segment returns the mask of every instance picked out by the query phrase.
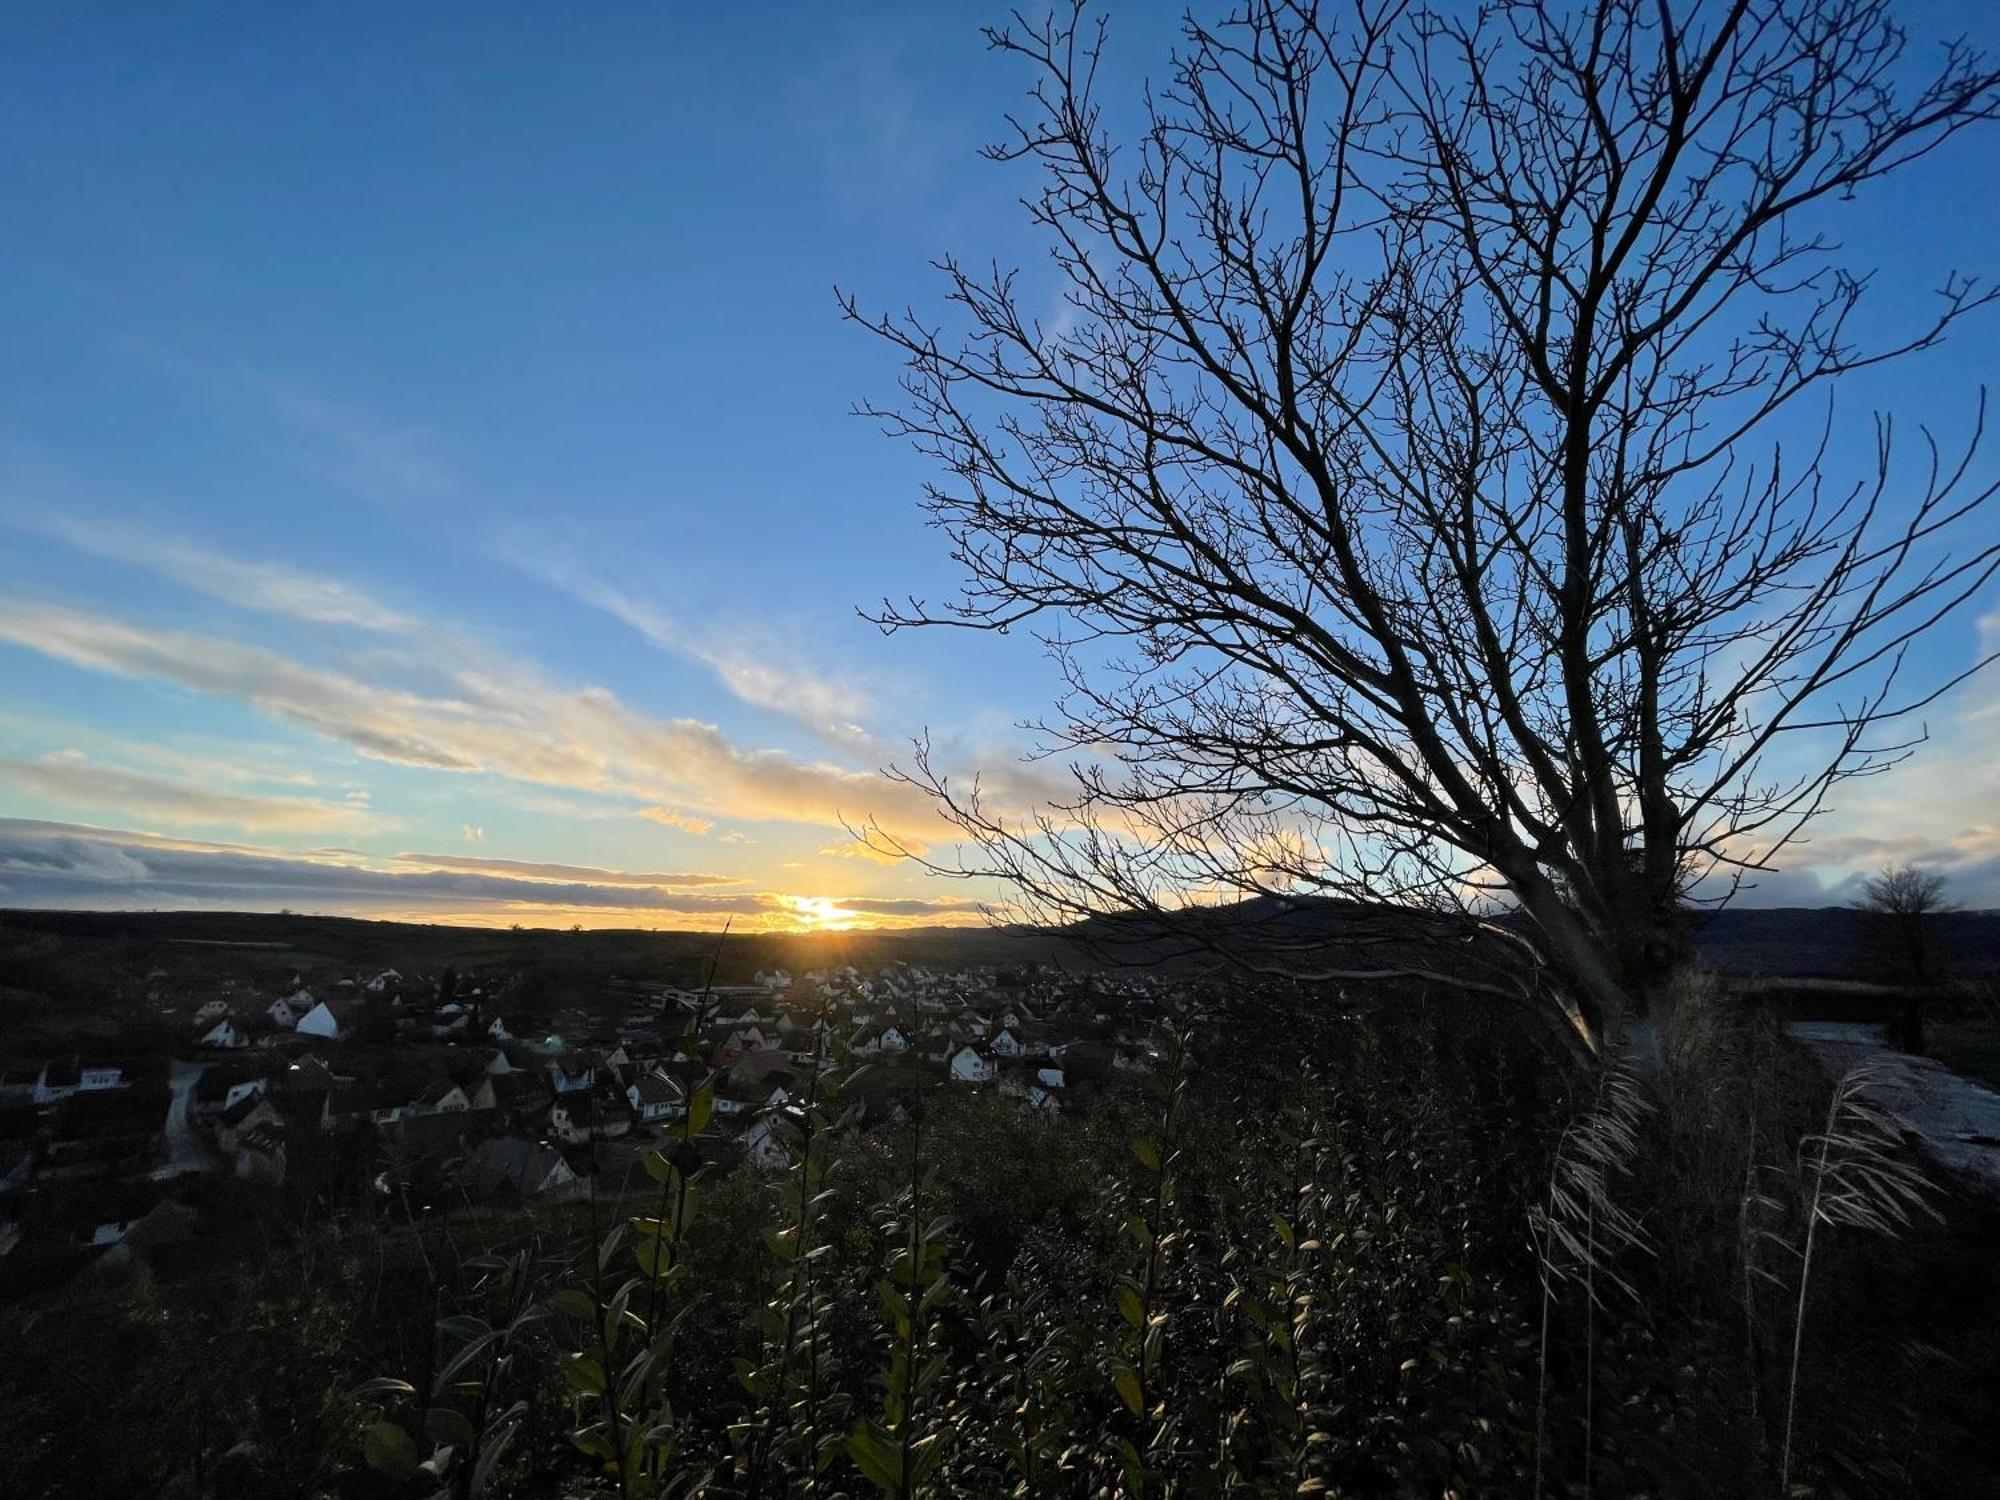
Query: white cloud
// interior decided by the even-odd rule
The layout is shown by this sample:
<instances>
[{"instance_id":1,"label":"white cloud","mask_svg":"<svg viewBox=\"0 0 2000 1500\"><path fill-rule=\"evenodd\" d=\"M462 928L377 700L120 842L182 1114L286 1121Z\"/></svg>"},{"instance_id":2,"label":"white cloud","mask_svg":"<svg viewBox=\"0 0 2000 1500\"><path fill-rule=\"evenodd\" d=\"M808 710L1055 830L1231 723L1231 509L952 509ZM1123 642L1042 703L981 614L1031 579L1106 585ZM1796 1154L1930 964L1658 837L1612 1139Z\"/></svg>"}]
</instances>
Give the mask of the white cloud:
<instances>
[{"instance_id":1,"label":"white cloud","mask_svg":"<svg viewBox=\"0 0 2000 1500\"><path fill-rule=\"evenodd\" d=\"M242 701L283 722L343 743L368 758L444 772L485 772L537 786L621 796L702 814L843 828L872 817L913 838L938 833L935 809L921 795L876 775L735 745L714 726L689 719L657 719L630 709L604 688L558 688L530 668L442 654L433 665L440 684L425 693L306 663L269 649L194 633L145 629L108 615L17 599L0 603L0 638L73 665L128 677L164 681L195 692Z\"/></svg>"},{"instance_id":2,"label":"white cloud","mask_svg":"<svg viewBox=\"0 0 2000 1500\"><path fill-rule=\"evenodd\" d=\"M848 675L803 660L781 661L779 649L752 650L745 628L691 630L678 622L661 606L593 574L565 558L560 547L542 539L532 544L517 540L501 550L516 566L576 599L619 620L656 649L707 667L736 698L752 706L785 715L838 749L874 751L876 743L857 721L869 712L869 697Z\"/></svg>"},{"instance_id":3,"label":"white cloud","mask_svg":"<svg viewBox=\"0 0 2000 1500\"><path fill-rule=\"evenodd\" d=\"M595 882L605 884L631 886L692 887L742 884L740 877L698 872L671 873L618 871L599 867L493 858L416 853L395 854L394 864L421 869L448 870L499 875L520 879Z\"/></svg>"},{"instance_id":4,"label":"white cloud","mask_svg":"<svg viewBox=\"0 0 2000 1500\"><path fill-rule=\"evenodd\" d=\"M89 762L74 752L58 752L35 759L0 759L0 778L46 802L105 811L178 827L228 826L252 832L378 832L397 826L393 820L374 814L363 804L213 790L212 786L175 780L131 769Z\"/></svg>"},{"instance_id":5,"label":"white cloud","mask_svg":"<svg viewBox=\"0 0 2000 1500\"><path fill-rule=\"evenodd\" d=\"M2000 908L2000 757L1994 753L1993 730L2000 713L2000 667L1989 667L1930 708L1926 739L1905 763L1884 774L1846 782L1834 788L1827 812L1808 826L1805 835L1777 855L1777 871L1756 876L1756 887L1739 898L1751 905L1814 905L1851 900L1860 880L1888 864L1914 864L1946 876L1949 898L1971 908ZM2000 648L2000 609L1980 617L1973 661Z\"/></svg>"},{"instance_id":6,"label":"white cloud","mask_svg":"<svg viewBox=\"0 0 2000 1500\"><path fill-rule=\"evenodd\" d=\"M342 581L304 572L277 563L242 561L190 543L154 534L122 523L102 520L84 521L72 515L25 511L4 518L11 527L56 539L90 555L151 571L191 590L244 609L314 623L385 632L415 632L419 622Z\"/></svg>"},{"instance_id":7,"label":"white cloud","mask_svg":"<svg viewBox=\"0 0 2000 1500\"><path fill-rule=\"evenodd\" d=\"M698 836L706 836L713 827L712 820L701 818L670 808L656 805L639 809L636 816Z\"/></svg>"}]
</instances>

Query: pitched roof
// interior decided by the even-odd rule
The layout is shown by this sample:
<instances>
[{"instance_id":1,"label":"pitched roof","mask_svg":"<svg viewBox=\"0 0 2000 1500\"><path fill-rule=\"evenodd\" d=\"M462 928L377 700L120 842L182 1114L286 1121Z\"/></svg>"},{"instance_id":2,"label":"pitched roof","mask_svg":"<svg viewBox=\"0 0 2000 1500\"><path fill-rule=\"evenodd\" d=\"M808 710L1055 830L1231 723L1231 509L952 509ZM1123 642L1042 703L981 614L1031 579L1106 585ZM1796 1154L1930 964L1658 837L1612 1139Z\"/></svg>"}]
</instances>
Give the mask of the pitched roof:
<instances>
[{"instance_id":1,"label":"pitched roof","mask_svg":"<svg viewBox=\"0 0 2000 1500\"><path fill-rule=\"evenodd\" d=\"M468 1158L461 1176L466 1188L476 1196L487 1197L503 1190L526 1193L536 1191L564 1160L555 1151L517 1136L506 1136L481 1142Z\"/></svg>"}]
</instances>

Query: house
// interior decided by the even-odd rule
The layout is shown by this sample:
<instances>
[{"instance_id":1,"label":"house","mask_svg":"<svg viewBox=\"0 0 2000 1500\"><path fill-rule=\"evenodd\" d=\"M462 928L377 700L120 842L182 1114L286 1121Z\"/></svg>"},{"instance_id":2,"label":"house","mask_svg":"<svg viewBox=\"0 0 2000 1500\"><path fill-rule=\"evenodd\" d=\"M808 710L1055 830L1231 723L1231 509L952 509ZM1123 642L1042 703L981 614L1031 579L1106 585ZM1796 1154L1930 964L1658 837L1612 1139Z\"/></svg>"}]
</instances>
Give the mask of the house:
<instances>
[{"instance_id":1,"label":"house","mask_svg":"<svg viewBox=\"0 0 2000 1500\"><path fill-rule=\"evenodd\" d=\"M335 1074L322 1058L309 1054L288 1067L281 1076L281 1086L288 1092L333 1091L351 1086L354 1079Z\"/></svg>"},{"instance_id":2,"label":"house","mask_svg":"<svg viewBox=\"0 0 2000 1500\"><path fill-rule=\"evenodd\" d=\"M265 1012L272 1025L281 1030L294 1030L302 1018L314 1008L314 999L308 991L299 990L289 995L280 997L270 1002Z\"/></svg>"},{"instance_id":3,"label":"house","mask_svg":"<svg viewBox=\"0 0 2000 1500\"><path fill-rule=\"evenodd\" d=\"M260 1077L253 1077L227 1083L216 1113L226 1114L245 1100L261 1097L266 1092L266 1080Z\"/></svg>"},{"instance_id":4,"label":"house","mask_svg":"<svg viewBox=\"0 0 2000 1500\"><path fill-rule=\"evenodd\" d=\"M546 1067L553 1091L559 1095L581 1093L589 1090L594 1086L596 1079L596 1069L580 1058L564 1058L552 1060Z\"/></svg>"},{"instance_id":5,"label":"house","mask_svg":"<svg viewBox=\"0 0 2000 1500\"><path fill-rule=\"evenodd\" d=\"M272 1102L260 1093L240 1097L235 1104L224 1109L216 1118L216 1143L225 1152L235 1156L246 1136L263 1126L283 1130L283 1118Z\"/></svg>"},{"instance_id":6,"label":"house","mask_svg":"<svg viewBox=\"0 0 2000 1500\"><path fill-rule=\"evenodd\" d=\"M855 1054L860 1056L893 1055L902 1053L908 1049L909 1043L902 1029L894 1025L888 1025L878 1031L864 1031L858 1038L852 1049Z\"/></svg>"},{"instance_id":7,"label":"house","mask_svg":"<svg viewBox=\"0 0 2000 1500\"><path fill-rule=\"evenodd\" d=\"M758 1165L769 1168L781 1168L790 1165L791 1155L785 1129L777 1113L761 1115L743 1133L741 1144Z\"/></svg>"},{"instance_id":8,"label":"house","mask_svg":"<svg viewBox=\"0 0 2000 1500\"><path fill-rule=\"evenodd\" d=\"M485 1199L508 1195L527 1197L558 1192L577 1183L576 1175L561 1155L547 1147L513 1136L483 1141L470 1155L459 1175L468 1192L476 1198Z\"/></svg>"},{"instance_id":9,"label":"house","mask_svg":"<svg viewBox=\"0 0 2000 1500\"><path fill-rule=\"evenodd\" d=\"M210 1028L230 1014L230 1007L228 1002L218 998L206 1001L194 1012L193 1024L197 1030Z\"/></svg>"},{"instance_id":10,"label":"house","mask_svg":"<svg viewBox=\"0 0 2000 1500\"><path fill-rule=\"evenodd\" d=\"M649 1124L680 1119L685 1115L685 1099L683 1087L678 1081L656 1071L629 1085L626 1091L630 1107L641 1123Z\"/></svg>"},{"instance_id":11,"label":"house","mask_svg":"<svg viewBox=\"0 0 2000 1500\"><path fill-rule=\"evenodd\" d=\"M591 1140L593 1132L588 1112L588 1095L581 1098L560 1097L550 1104L548 1115L548 1130L551 1135L571 1145L583 1144Z\"/></svg>"},{"instance_id":12,"label":"house","mask_svg":"<svg viewBox=\"0 0 2000 1500\"><path fill-rule=\"evenodd\" d=\"M129 1086L125 1078L122 1066L106 1064L81 1066L78 1087L80 1091L88 1091L125 1088Z\"/></svg>"},{"instance_id":13,"label":"house","mask_svg":"<svg viewBox=\"0 0 2000 1500\"><path fill-rule=\"evenodd\" d=\"M1027 1066L1010 1067L1002 1076L999 1087L1003 1095L1024 1100L1033 1107L1050 1114L1058 1112L1059 1107L1053 1088L1040 1080L1049 1070L1034 1070Z\"/></svg>"},{"instance_id":14,"label":"house","mask_svg":"<svg viewBox=\"0 0 2000 1500\"><path fill-rule=\"evenodd\" d=\"M296 1021L294 1029L301 1035L312 1035L336 1041L352 1033L358 1016L358 1009L347 1001L321 1001Z\"/></svg>"},{"instance_id":15,"label":"house","mask_svg":"<svg viewBox=\"0 0 2000 1500\"><path fill-rule=\"evenodd\" d=\"M248 1046L250 1040L246 1032L239 1027L233 1018L227 1017L199 1036L196 1044L204 1048L220 1050L237 1050Z\"/></svg>"},{"instance_id":16,"label":"house","mask_svg":"<svg viewBox=\"0 0 2000 1500\"><path fill-rule=\"evenodd\" d=\"M486 1033L489 1039L497 1041L505 1041L511 1039L511 1034L507 1028L502 1017L495 1016L486 1028Z\"/></svg>"},{"instance_id":17,"label":"house","mask_svg":"<svg viewBox=\"0 0 2000 1500\"><path fill-rule=\"evenodd\" d=\"M748 1081L730 1076L719 1080L714 1091L715 1113L721 1117L737 1117L752 1114L767 1103L770 1097L769 1089L759 1081Z\"/></svg>"},{"instance_id":18,"label":"house","mask_svg":"<svg viewBox=\"0 0 2000 1500\"><path fill-rule=\"evenodd\" d=\"M395 969L391 968L383 971L368 981L364 988L369 992L379 994L393 987L400 990L402 977Z\"/></svg>"},{"instance_id":19,"label":"house","mask_svg":"<svg viewBox=\"0 0 2000 1500\"><path fill-rule=\"evenodd\" d=\"M991 1056L968 1043L960 1045L949 1054L947 1065L948 1074L953 1081L972 1084L990 1083L997 1075L997 1065Z\"/></svg>"},{"instance_id":20,"label":"house","mask_svg":"<svg viewBox=\"0 0 2000 1500\"><path fill-rule=\"evenodd\" d=\"M81 1084L81 1071L73 1059L69 1062L51 1061L43 1066L34 1086L33 1102L38 1105L46 1105L68 1098L79 1091Z\"/></svg>"},{"instance_id":21,"label":"house","mask_svg":"<svg viewBox=\"0 0 2000 1500\"><path fill-rule=\"evenodd\" d=\"M468 1111L471 1102L464 1090L447 1079L438 1079L417 1096L407 1112L413 1114L440 1114Z\"/></svg>"},{"instance_id":22,"label":"house","mask_svg":"<svg viewBox=\"0 0 2000 1500\"><path fill-rule=\"evenodd\" d=\"M213 1064L205 1068L195 1082L190 1096L189 1113L197 1120L213 1117L247 1097L260 1092L264 1086L264 1079L255 1062L232 1060Z\"/></svg>"},{"instance_id":23,"label":"house","mask_svg":"<svg viewBox=\"0 0 2000 1500\"><path fill-rule=\"evenodd\" d=\"M992 1041L991 1049L996 1055L1007 1058L1017 1058L1027 1055L1028 1049L1014 1034L1010 1028L1003 1028Z\"/></svg>"}]
</instances>

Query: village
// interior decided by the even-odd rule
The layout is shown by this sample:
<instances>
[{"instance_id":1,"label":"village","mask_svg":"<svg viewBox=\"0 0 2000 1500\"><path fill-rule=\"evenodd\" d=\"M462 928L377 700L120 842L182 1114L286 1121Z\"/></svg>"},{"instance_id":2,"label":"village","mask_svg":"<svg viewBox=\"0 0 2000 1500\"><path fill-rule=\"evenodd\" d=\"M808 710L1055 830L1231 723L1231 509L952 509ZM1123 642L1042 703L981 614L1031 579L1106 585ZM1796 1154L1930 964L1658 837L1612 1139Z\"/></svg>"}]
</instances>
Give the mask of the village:
<instances>
[{"instance_id":1,"label":"village","mask_svg":"<svg viewBox=\"0 0 2000 1500\"><path fill-rule=\"evenodd\" d=\"M895 962L867 975L847 966L807 972L761 971L748 983L693 987L606 975L590 1000L543 1013L524 1001L518 972L376 972L308 983L296 974L274 994L222 979L210 994L150 992L165 1034L184 1037L165 1057L54 1057L0 1078L0 1255L37 1236L62 1242L40 1247L114 1265L168 1266L195 1238L199 1190L225 1184L311 1218L478 1212L577 1194L593 1174L619 1174L649 1145L684 1138L717 1167L783 1168L815 1081L837 1072L862 1122L897 1118L927 1089L990 1091L1057 1118L1148 1071L1162 1054L1157 1028L1196 1004L1191 987L1145 974L1073 974L1030 966L936 970Z\"/></svg>"}]
</instances>

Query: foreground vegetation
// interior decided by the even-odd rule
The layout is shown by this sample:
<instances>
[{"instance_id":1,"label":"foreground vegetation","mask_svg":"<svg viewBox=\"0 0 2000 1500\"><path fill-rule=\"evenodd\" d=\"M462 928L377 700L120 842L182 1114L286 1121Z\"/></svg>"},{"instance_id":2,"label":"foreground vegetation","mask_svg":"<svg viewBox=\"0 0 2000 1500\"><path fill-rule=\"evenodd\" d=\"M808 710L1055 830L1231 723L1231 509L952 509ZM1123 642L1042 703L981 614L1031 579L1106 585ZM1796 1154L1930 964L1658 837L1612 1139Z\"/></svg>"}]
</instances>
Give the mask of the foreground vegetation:
<instances>
[{"instance_id":1,"label":"foreground vegetation","mask_svg":"<svg viewBox=\"0 0 2000 1500\"><path fill-rule=\"evenodd\" d=\"M995 1095L913 1095L906 1118L863 1126L843 1107L831 1052L784 1173L704 1166L699 1103L678 1145L561 1208L304 1231L273 1222L271 1254L173 1284L83 1282L6 1320L0 1441L23 1495L908 1495L1507 1494L1895 1496L1989 1493L2000 1474L1989 1421L2000 1381L1991 1212L1914 1187L1905 1164L1765 1022L1699 1001L1683 1006L1662 1072L1642 1083L1625 1070L1568 1085L1507 1026L1414 1003L1391 1018L1257 1004L1195 1025L1153 1079L1083 1118L1056 1121ZM1857 1192L1874 1221L1839 1210Z\"/></svg>"}]
</instances>

